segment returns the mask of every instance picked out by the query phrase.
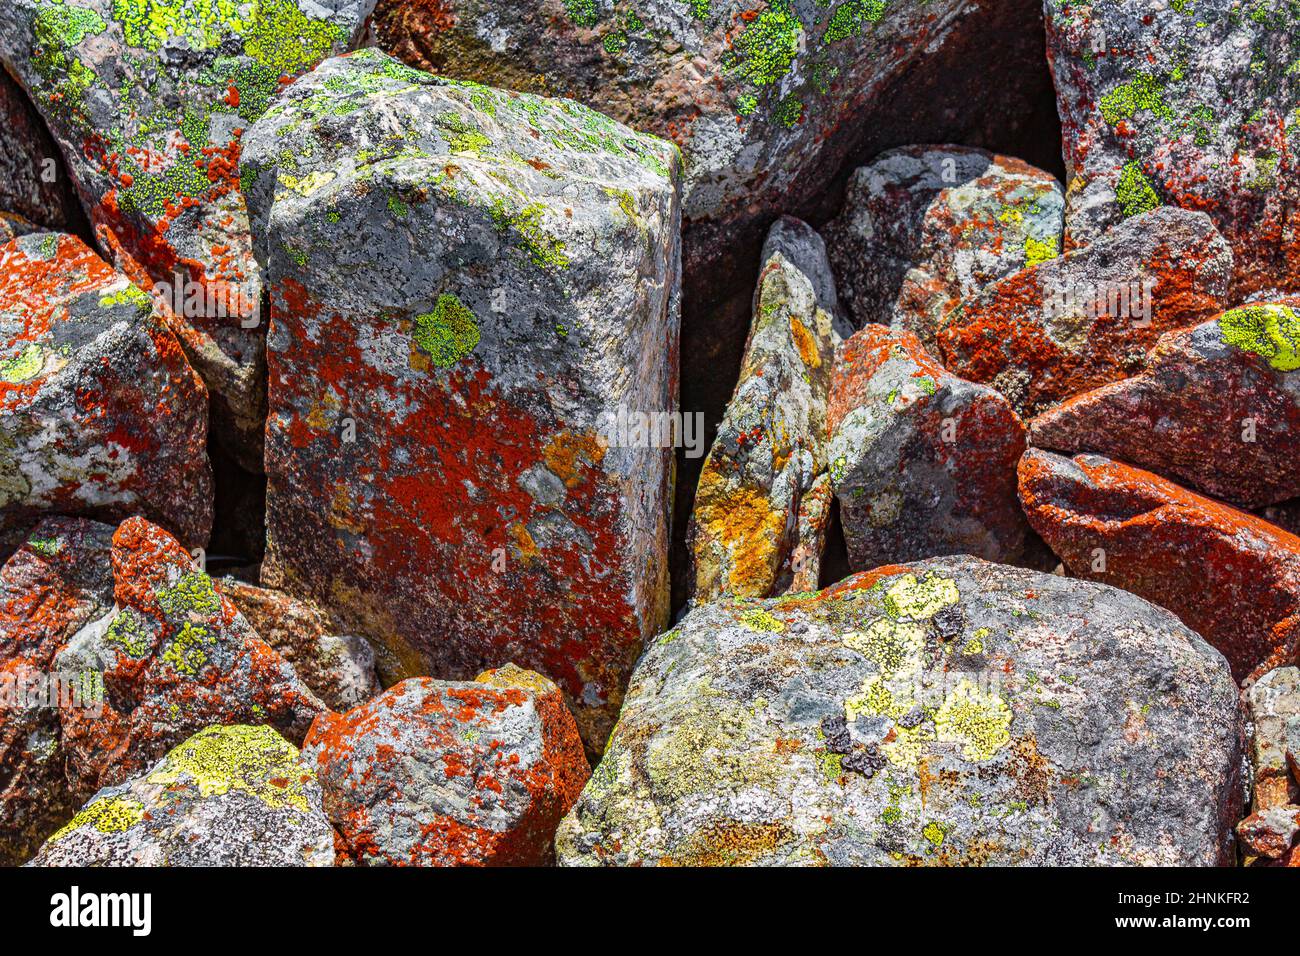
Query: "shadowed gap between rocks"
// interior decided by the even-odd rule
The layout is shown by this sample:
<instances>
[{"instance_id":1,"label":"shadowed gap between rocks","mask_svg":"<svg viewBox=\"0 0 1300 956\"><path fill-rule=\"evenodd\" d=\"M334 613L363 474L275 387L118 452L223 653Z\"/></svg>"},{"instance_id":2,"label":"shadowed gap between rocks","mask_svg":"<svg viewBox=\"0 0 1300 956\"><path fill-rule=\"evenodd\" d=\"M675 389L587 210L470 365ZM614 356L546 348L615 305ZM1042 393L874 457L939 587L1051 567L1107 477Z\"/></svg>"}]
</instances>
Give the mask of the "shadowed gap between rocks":
<instances>
[{"instance_id":1,"label":"shadowed gap between rocks","mask_svg":"<svg viewBox=\"0 0 1300 956\"><path fill-rule=\"evenodd\" d=\"M1061 130L1040 11L1031 28L1017 17L1022 11L1009 9L999 15L995 32L1006 44L970 45L945 51L942 56L915 65L889 84L876 101L882 105L861 123L857 140L819 194L809 201L782 211L820 228L839 213L851 173L887 149L914 144L957 144L1023 159L1065 181ZM681 408L684 413L703 413L705 426L704 449L711 447L737 379L751 318L752 297L757 281L761 245L777 214L732 233L728 262L692 270L692 248L705 244L704 229L687 223L684 236L685 264L681 342ZM689 562L686 534L704 457L690 459L678 448L670 563L673 615L679 613L687 601ZM823 571L823 585L840 579L826 577L841 570L831 559L835 540L842 540L837 511L827 541L828 561ZM988 99L987 90L1002 90L1002 98L994 107L973 115L968 105ZM1040 64L1030 76L1018 69L1026 61Z\"/></svg>"}]
</instances>

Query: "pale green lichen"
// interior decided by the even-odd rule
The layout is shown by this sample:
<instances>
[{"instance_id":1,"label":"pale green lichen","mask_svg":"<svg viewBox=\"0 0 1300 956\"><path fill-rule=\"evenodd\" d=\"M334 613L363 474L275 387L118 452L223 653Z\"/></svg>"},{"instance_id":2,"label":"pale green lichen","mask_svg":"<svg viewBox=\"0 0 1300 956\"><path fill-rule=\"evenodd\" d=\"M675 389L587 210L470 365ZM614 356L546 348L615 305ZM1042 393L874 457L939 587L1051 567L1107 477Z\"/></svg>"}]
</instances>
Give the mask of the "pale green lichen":
<instances>
[{"instance_id":1,"label":"pale green lichen","mask_svg":"<svg viewBox=\"0 0 1300 956\"><path fill-rule=\"evenodd\" d=\"M1140 166L1136 161L1130 161L1123 168L1116 192L1117 201L1123 214L1127 218L1151 211L1161 206L1160 198Z\"/></svg>"},{"instance_id":2,"label":"pale green lichen","mask_svg":"<svg viewBox=\"0 0 1300 956\"><path fill-rule=\"evenodd\" d=\"M44 349L37 343L28 343L19 354L8 359L0 361L0 380L12 384L20 384L34 378L40 374L44 366Z\"/></svg>"},{"instance_id":3,"label":"pale green lichen","mask_svg":"<svg viewBox=\"0 0 1300 956\"><path fill-rule=\"evenodd\" d=\"M1243 307L1226 312L1218 320L1218 327L1224 343L1266 359L1273 368L1283 372L1291 372L1300 369L1300 312L1291 307L1277 304L1264 304Z\"/></svg>"},{"instance_id":4,"label":"pale green lichen","mask_svg":"<svg viewBox=\"0 0 1300 956\"><path fill-rule=\"evenodd\" d=\"M887 589L885 597L885 610L891 617L915 620L925 620L932 617L944 608L957 603L960 597L955 581L932 572L919 581L914 574L905 574Z\"/></svg>"},{"instance_id":5,"label":"pale green lichen","mask_svg":"<svg viewBox=\"0 0 1300 956\"><path fill-rule=\"evenodd\" d=\"M480 332L476 315L453 294L445 293L440 296L431 312L416 316L412 336L415 343L429 357L432 364L440 368L450 368L473 352L480 340Z\"/></svg>"},{"instance_id":6,"label":"pale green lichen","mask_svg":"<svg viewBox=\"0 0 1300 956\"><path fill-rule=\"evenodd\" d=\"M162 660L170 664L176 672L192 678L196 677L208 660L205 648L216 644L216 639L208 629L199 625L186 621L162 654Z\"/></svg>"},{"instance_id":7,"label":"pale green lichen","mask_svg":"<svg viewBox=\"0 0 1300 956\"><path fill-rule=\"evenodd\" d=\"M1010 743L1011 710L999 695L985 694L969 681L963 679L945 699L935 714L934 720L938 742L959 744L966 759L976 762L985 762Z\"/></svg>"},{"instance_id":8,"label":"pale green lichen","mask_svg":"<svg viewBox=\"0 0 1300 956\"><path fill-rule=\"evenodd\" d=\"M786 627L785 623L764 610L756 608L744 612L738 617L741 625L752 631L775 633L783 633Z\"/></svg>"},{"instance_id":9,"label":"pale green lichen","mask_svg":"<svg viewBox=\"0 0 1300 956\"><path fill-rule=\"evenodd\" d=\"M124 608L112 621L104 636L104 642L120 645L128 656L135 659L142 659L146 654L150 646L150 642L146 624L137 612L130 608Z\"/></svg>"},{"instance_id":10,"label":"pale green lichen","mask_svg":"<svg viewBox=\"0 0 1300 956\"><path fill-rule=\"evenodd\" d=\"M306 812L309 808L305 786L311 778L299 763L297 750L270 727L234 725L213 727L203 730L169 752L161 765L148 776L148 783L169 786L188 786L197 788L201 796L223 795L233 792L248 793L274 809L291 807Z\"/></svg>"},{"instance_id":11,"label":"pale green lichen","mask_svg":"<svg viewBox=\"0 0 1300 956\"><path fill-rule=\"evenodd\" d=\"M883 18L887 7L887 0L845 0L834 9L823 38L825 43L835 43L859 34L867 24L878 22Z\"/></svg>"},{"instance_id":12,"label":"pale green lichen","mask_svg":"<svg viewBox=\"0 0 1300 956\"><path fill-rule=\"evenodd\" d=\"M156 596L159 604L168 615L207 614L215 614L221 610L221 600L209 576L205 573L198 571L183 573L175 582L159 590Z\"/></svg>"}]
</instances>

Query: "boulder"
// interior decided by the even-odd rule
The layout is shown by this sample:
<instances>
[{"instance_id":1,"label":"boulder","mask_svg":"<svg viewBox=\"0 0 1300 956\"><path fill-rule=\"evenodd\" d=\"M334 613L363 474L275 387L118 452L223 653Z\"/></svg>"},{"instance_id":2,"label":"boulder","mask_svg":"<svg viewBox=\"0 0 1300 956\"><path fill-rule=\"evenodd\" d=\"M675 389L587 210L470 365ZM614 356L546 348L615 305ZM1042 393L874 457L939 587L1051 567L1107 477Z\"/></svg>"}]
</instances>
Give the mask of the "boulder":
<instances>
[{"instance_id":1,"label":"boulder","mask_svg":"<svg viewBox=\"0 0 1300 956\"><path fill-rule=\"evenodd\" d=\"M206 728L174 748L146 774L98 792L64 827L53 833L29 866L201 866L283 867L334 865L334 832L323 811L321 789L310 766L299 762L297 749L268 726L231 725Z\"/></svg>"},{"instance_id":2,"label":"boulder","mask_svg":"<svg viewBox=\"0 0 1300 956\"><path fill-rule=\"evenodd\" d=\"M215 582L219 591L232 602L261 638L290 664L301 679L332 711L345 711L378 695L383 689L376 674L374 652L364 638L338 634L327 614L314 603L226 577Z\"/></svg>"},{"instance_id":3,"label":"boulder","mask_svg":"<svg viewBox=\"0 0 1300 956\"><path fill-rule=\"evenodd\" d=\"M948 313L937 336L942 362L955 374L997 387L1022 414L1035 414L1077 394L1133 374L1162 333L1204 322L1225 309L1232 275L1232 252L1206 215L1167 207L1123 221L1089 246L1026 269L984 287Z\"/></svg>"},{"instance_id":4,"label":"boulder","mask_svg":"<svg viewBox=\"0 0 1300 956\"><path fill-rule=\"evenodd\" d=\"M1300 312L1287 304L1261 303L1233 309L1198 327L1165 334L1150 354L1141 374L1077 396L1029 422L1031 444L1067 453L1095 452L1143 467L1244 508L1260 508L1300 496L1300 457L1296 453L1295 435L1300 434Z\"/></svg>"},{"instance_id":5,"label":"boulder","mask_svg":"<svg viewBox=\"0 0 1300 956\"><path fill-rule=\"evenodd\" d=\"M0 211L0 247L16 238L36 232L46 231L19 214Z\"/></svg>"},{"instance_id":6,"label":"boulder","mask_svg":"<svg viewBox=\"0 0 1300 956\"><path fill-rule=\"evenodd\" d=\"M1242 719L1237 692L1223 657L1168 613L1117 589L957 556L863 572L817 594L701 606L648 648L629 688L623 713L602 761L556 836L561 865L615 864L1030 865L1220 865L1230 860L1241 795Z\"/></svg>"},{"instance_id":7,"label":"boulder","mask_svg":"<svg viewBox=\"0 0 1300 956\"><path fill-rule=\"evenodd\" d=\"M71 183L58 150L19 86L0 67L0 210L15 214L50 229L67 228L77 222L82 215ZM4 224L0 222L0 238L4 235Z\"/></svg>"},{"instance_id":8,"label":"boulder","mask_svg":"<svg viewBox=\"0 0 1300 956\"><path fill-rule=\"evenodd\" d=\"M874 323L914 332L928 350L936 351L935 333L949 311L987 285L1032 265L1057 257L1062 245L1064 199L1061 187L1054 177L1019 160L965 147L919 145L890 150L852 174L841 214L824 229L844 304L858 328Z\"/></svg>"},{"instance_id":9,"label":"boulder","mask_svg":"<svg viewBox=\"0 0 1300 956\"><path fill-rule=\"evenodd\" d=\"M947 372L925 351L915 334L872 324L852 336L838 356L830 404L830 482L839 503L839 516L853 571L939 555L967 553L1006 563L1019 562L1024 556L1028 526L1016 496L1016 464L1025 448L1025 427L1006 399L991 387L971 383Z\"/></svg>"},{"instance_id":10,"label":"boulder","mask_svg":"<svg viewBox=\"0 0 1300 956\"><path fill-rule=\"evenodd\" d=\"M1031 448L1019 465L1020 495L1031 524L1063 561L1069 573L1121 587L1169 609L1226 656L1238 682L1295 661L1300 642L1300 539L1254 516L1182 488L1154 474L1098 456L1080 455L1070 458Z\"/></svg>"},{"instance_id":11,"label":"boulder","mask_svg":"<svg viewBox=\"0 0 1300 956\"><path fill-rule=\"evenodd\" d=\"M291 87L245 137L244 170L270 294L267 552L261 583L321 601L350 631L377 640L385 683L420 673L462 678L513 659L548 675L569 695L589 748L603 744L642 641L667 623L667 546L677 374L679 244L678 153L671 144L635 132L574 103L436 78L370 50L328 61Z\"/></svg>"},{"instance_id":12,"label":"boulder","mask_svg":"<svg viewBox=\"0 0 1300 956\"><path fill-rule=\"evenodd\" d=\"M113 527L83 519L52 516L37 523L28 537L0 569L0 865L20 864L94 792L67 786L66 755L60 739L60 713L74 707L94 708L102 703L103 687L98 672L56 671L55 654L82 628L113 609L113 583L109 559Z\"/></svg>"},{"instance_id":13,"label":"boulder","mask_svg":"<svg viewBox=\"0 0 1300 956\"><path fill-rule=\"evenodd\" d=\"M538 674L509 665L480 675L476 682L446 682L417 677L403 681L368 703L345 714L324 714L312 725L303 758L315 766L324 789L326 811L340 834L347 856L362 864L436 866L541 865L553 858L552 839L558 823L576 799L589 774L581 740L558 686Z\"/></svg>"},{"instance_id":14,"label":"boulder","mask_svg":"<svg viewBox=\"0 0 1300 956\"><path fill-rule=\"evenodd\" d=\"M1300 8L1288 3L1199 0L1194 3L1141 0L1129 3L1067 3L1045 0L1049 58L1053 70L1071 180L1066 213L1067 249L1090 244L1120 221L1165 203L1209 213L1235 252L1234 299L1300 291L1300 179L1296 174L1296 150L1300 140L1300 75L1292 68L1300 55Z\"/></svg>"},{"instance_id":15,"label":"boulder","mask_svg":"<svg viewBox=\"0 0 1300 956\"><path fill-rule=\"evenodd\" d=\"M250 470L260 470L260 436L265 414L263 388L264 323L259 313L261 290L240 183L240 137L286 83L327 56L347 48L357 36L374 0L332 0L327 4L294 0L149 2L114 0L13 0L0 8L0 60L27 90L66 158L99 240L125 273L169 302L170 320L195 366L216 397L219 434Z\"/></svg>"},{"instance_id":16,"label":"boulder","mask_svg":"<svg viewBox=\"0 0 1300 956\"><path fill-rule=\"evenodd\" d=\"M741 597L767 597L777 593L779 578L816 580L822 539L829 513L812 495L813 485L826 469L826 409L836 343L833 282L828 285L829 269L811 266L808 274L783 252L783 247L799 260L825 263L825 251L810 247L811 255L802 255L775 231L755 294L753 320L736 390L703 466L695 496L690 536L694 575L692 600L705 603L725 594ZM788 237L802 225L792 223L778 227ZM793 551L802 547L797 570ZM800 527L801 511L809 526ZM822 278L820 294L813 280Z\"/></svg>"},{"instance_id":17,"label":"boulder","mask_svg":"<svg viewBox=\"0 0 1300 956\"><path fill-rule=\"evenodd\" d=\"M1295 770L1300 757L1300 668L1289 666L1274 669L1265 674L1245 691L1244 699L1253 729L1251 755L1253 810L1257 811L1300 802L1300 774Z\"/></svg>"},{"instance_id":18,"label":"boulder","mask_svg":"<svg viewBox=\"0 0 1300 956\"><path fill-rule=\"evenodd\" d=\"M26 529L40 514L55 512L115 521L139 513L169 529L190 547L206 546L212 523L212 477L206 450L208 394L147 294L99 258L76 236L34 232L0 246L0 532Z\"/></svg>"},{"instance_id":19,"label":"boulder","mask_svg":"<svg viewBox=\"0 0 1300 956\"><path fill-rule=\"evenodd\" d=\"M1236 831L1244 852L1273 860L1279 859L1288 853L1300 835L1300 805L1274 806L1254 813L1239 824Z\"/></svg>"}]
</instances>

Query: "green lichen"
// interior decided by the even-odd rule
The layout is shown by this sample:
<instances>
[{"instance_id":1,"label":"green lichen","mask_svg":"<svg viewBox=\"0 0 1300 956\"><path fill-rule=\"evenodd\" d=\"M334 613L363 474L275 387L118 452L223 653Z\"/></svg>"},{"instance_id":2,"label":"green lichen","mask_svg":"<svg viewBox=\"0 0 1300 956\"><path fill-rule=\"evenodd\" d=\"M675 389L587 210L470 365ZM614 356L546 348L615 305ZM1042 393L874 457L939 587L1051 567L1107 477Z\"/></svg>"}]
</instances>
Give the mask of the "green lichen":
<instances>
[{"instance_id":1,"label":"green lichen","mask_svg":"<svg viewBox=\"0 0 1300 956\"><path fill-rule=\"evenodd\" d=\"M124 608L112 621L103 638L105 642L120 645L128 656L134 659L142 659L148 651L150 646L149 636L145 622L137 612L130 608Z\"/></svg>"},{"instance_id":2,"label":"green lichen","mask_svg":"<svg viewBox=\"0 0 1300 956\"><path fill-rule=\"evenodd\" d=\"M216 644L216 637L205 627L186 621L179 632L174 636L161 656L178 673L192 678L196 677L208 660L205 648Z\"/></svg>"},{"instance_id":3,"label":"green lichen","mask_svg":"<svg viewBox=\"0 0 1300 956\"><path fill-rule=\"evenodd\" d=\"M477 127L467 122L454 112L445 112L436 117L435 122L447 142L452 153L480 156L492 145L491 140Z\"/></svg>"},{"instance_id":4,"label":"green lichen","mask_svg":"<svg viewBox=\"0 0 1300 956\"><path fill-rule=\"evenodd\" d=\"M1157 209L1161 206L1161 200L1139 165L1136 161L1130 161L1123 168L1116 192L1117 201L1123 214L1127 218Z\"/></svg>"},{"instance_id":5,"label":"green lichen","mask_svg":"<svg viewBox=\"0 0 1300 956\"><path fill-rule=\"evenodd\" d=\"M959 744L966 759L975 762L986 762L1011 741L1009 731L1013 712L997 694L985 694L967 680L962 680L945 699L935 714L934 720L938 742Z\"/></svg>"},{"instance_id":6,"label":"green lichen","mask_svg":"<svg viewBox=\"0 0 1300 956\"><path fill-rule=\"evenodd\" d=\"M564 6L570 20L576 25L586 27L593 27L599 21L599 12L595 0L564 0Z\"/></svg>"},{"instance_id":7,"label":"green lichen","mask_svg":"<svg viewBox=\"0 0 1300 956\"><path fill-rule=\"evenodd\" d=\"M45 557L50 558L57 556L62 550L64 545L63 540L57 536L47 538L31 537L25 542L31 550Z\"/></svg>"},{"instance_id":8,"label":"green lichen","mask_svg":"<svg viewBox=\"0 0 1300 956\"><path fill-rule=\"evenodd\" d=\"M1129 82L1117 87L1100 99L1099 107L1104 119L1113 126L1124 120L1133 118L1139 111L1147 111L1162 119L1173 119L1173 112L1165 102L1161 83L1152 74L1140 73Z\"/></svg>"},{"instance_id":9,"label":"green lichen","mask_svg":"<svg viewBox=\"0 0 1300 956\"><path fill-rule=\"evenodd\" d=\"M887 0L844 0L833 12L823 38L825 43L834 43L858 35L868 23L880 22L886 12Z\"/></svg>"},{"instance_id":10,"label":"green lichen","mask_svg":"<svg viewBox=\"0 0 1300 956\"><path fill-rule=\"evenodd\" d=\"M521 206L513 204L505 198L497 197L493 201L490 213L499 232L506 233L513 232L519 239L534 263L543 269L560 269L569 267L570 261L565 252L565 244L547 233L542 227L542 217L546 207L540 202L529 203Z\"/></svg>"},{"instance_id":11,"label":"green lichen","mask_svg":"<svg viewBox=\"0 0 1300 956\"><path fill-rule=\"evenodd\" d=\"M1220 317L1217 324L1224 343L1266 359L1273 368L1285 373L1300 370L1300 312L1291 307L1275 304L1265 304L1238 308L1225 313Z\"/></svg>"},{"instance_id":12,"label":"green lichen","mask_svg":"<svg viewBox=\"0 0 1300 956\"><path fill-rule=\"evenodd\" d=\"M233 792L248 793L273 809L294 808L305 812L309 809L306 787L311 778L299 763L297 750L272 729L265 726L234 725L211 727L202 731L171 751L160 766L147 777L149 783L166 786L195 786L202 796L224 795Z\"/></svg>"},{"instance_id":13,"label":"green lichen","mask_svg":"<svg viewBox=\"0 0 1300 956\"><path fill-rule=\"evenodd\" d=\"M917 621L929 619L945 607L958 603L960 596L955 581L932 572L920 581L912 574L905 574L887 589L885 597L885 610L892 618L905 618Z\"/></svg>"},{"instance_id":14,"label":"green lichen","mask_svg":"<svg viewBox=\"0 0 1300 956\"><path fill-rule=\"evenodd\" d=\"M946 834L946 827L941 823L937 821L930 821L922 830L922 836L936 849L943 844Z\"/></svg>"},{"instance_id":15,"label":"green lichen","mask_svg":"<svg viewBox=\"0 0 1300 956\"><path fill-rule=\"evenodd\" d=\"M221 601L209 576L205 572L193 571L184 574L172 584L159 590L156 596L158 603L168 615L183 616L194 614L208 615L218 613L221 609Z\"/></svg>"},{"instance_id":16,"label":"green lichen","mask_svg":"<svg viewBox=\"0 0 1300 956\"><path fill-rule=\"evenodd\" d=\"M143 821L145 807L140 801L126 796L114 795L96 799L81 810L67 824L52 835L48 842L52 844L61 840L73 832L84 827L91 827L101 833L109 834L125 832Z\"/></svg>"},{"instance_id":17,"label":"green lichen","mask_svg":"<svg viewBox=\"0 0 1300 956\"><path fill-rule=\"evenodd\" d=\"M480 341L480 333L476 315L453 294L444 292L438 299L432 312L416 316L412 336L416 345L429 356L431 363L440 368L450 368L470 354Z\"/></svg>"},{"instance_id":18,"label":"green lichen","mask_svg":"<svg viewBox=\"0 0 1300 956\"><path fill-rule=\"evenodd\" d=\"M10 358L0 361L0 380L13 384L20 384L30 380L40 374L44 365L44 349L37 343L27 343L19 354Z\"/></svg>"},{"instance_id":19,"label":"green lichen","mask_svg":"<svg viewBox=\"0 0 1300 956\"><path fill-rule=\"evenodd\" d=\"M734 43L740 58L735 68L739 75L752 84L761 87L775 84L788 73L798 53L802 24L787 0L773 0L770 6L750 22Z\"/></svg>"},{"instance_id":20,"label":"green lichen","mask_svg":"<svg viewBox=\"0 0 1300 956\"><path fill-rule=\"evenodd\" d=\"M751 631L774 633L781 633L785 631L786 623L760 608L756 608L743 612L739 617L739 623Z\"/></svg>"},{"instance_id":21,"label":"green lichen","mask_svg":"<svg viewBox=\"0 0 1300 956\"><path fill-rule=\"evenodd\" d=\"M149 295L134 284L129 284L115 292L108 292L101 295L99 299L99 307L104 308L109 308L119 305L129 305L137 307L148 306L151 302Z\"/></svg>"},{"instance_id":22,"label":"green lichen","mask_svg":"<svg viewBox=\"0 0 1300 956\"><path fill-rule=\"evenodd\" d=\"M1024 242L1024 249L1026 260L1026 265L1030 266L1054 259L1059 255L1059 240L1053 236L1041 241L1027 236Z\"/></svg>"}]
</instances>

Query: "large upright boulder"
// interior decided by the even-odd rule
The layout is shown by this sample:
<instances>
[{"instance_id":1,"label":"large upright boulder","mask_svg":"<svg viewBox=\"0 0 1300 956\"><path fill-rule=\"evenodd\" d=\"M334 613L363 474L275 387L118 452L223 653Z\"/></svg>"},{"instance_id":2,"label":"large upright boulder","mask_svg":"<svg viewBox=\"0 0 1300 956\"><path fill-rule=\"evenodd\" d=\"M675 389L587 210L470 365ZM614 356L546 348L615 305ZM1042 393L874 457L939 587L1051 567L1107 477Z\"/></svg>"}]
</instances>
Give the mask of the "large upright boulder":
<instances>
[{"instance_id":1,"label":"large upright boulder","mask_svg":"<svg viewBox=\"0 0 1300 956\"><path fill-rule=\"evenodd\" d=\"M1295 662L1300 648L1300 538L1257 517L1189 491L1154 474L1095 455L1077 455L1071 458L1031 448L1019 464L1020 495L1032 526L1062 560L1070 573L1122 587L1171 610L1226 656L1238 681L1257 677L1275 666Z\"/></svg>"},{"instance_id":2,"label":"large upright boulder","mask_svg":"<svg viewBox=\"0 0 1300 956\"><path fill-rule=\"evenodd\" d=\"M947 312L984 286L1029 266L1055 257L1060 253L1064 196L1056 178L1019 160L963 146L908 146L886 152L855 172L849 183L843 211L824 230L845 305L859 329L872 322L915 332L927 349L935 350L934 336Z\"/></svg>"},{"instance_id":3,"label":"large upright boulder","mask_svg":"<svg viewBox=\"0 0 1300 956\"><path fill-rule=\"evenodd\" d=\"M207 392L150 297L73 236L31 232L0 246L0 534L25 529L42 513L76 514L114 521L139 513L166 527L191 548L207 545L213 517L212 480L206 447L208 415Z\"/></svg>"},{"instance_id":4,"label":"large upright boulder","mask_svg":"<svg viewBox=\"0 0 1300 956\"><path fill-rule=\"evenodd\" d=\"M145 774L118 785L103 789L49 839L29 866L274 866L333 866L335 854L333 829L323 810L321 788L310 765L299 761L297 748L267 726L232 725L208 727L177 746Z\"/></svg>"},{"instance_id":5,"label":"large upright boulder","mask_svg":"<svg viewBox=\"0 0 1300 956\"><path fill-rule=\"evenodd\" d=\"M1300 308L1283 303L1258 303L1233 309L1200 326L1166 334L1158 342L1139 375L1084 393L1033 419L1029 424L1032 444L1064 452L1095 452L1149 469L1247 509L1275 505L1300 496L1300 457L1297 453L1297 437L1300 433Z\"/></svg>"},{"instance_id":6,"label":"large upright boulder","mask_svg":"<svg viewBox=\"0 0 1300 956\"><path fill-rule=\"evenodd\" d=\"M1079 3L1044 0L1050 53L1065 136L1065 156L1071 175L1066 218L1068 248L1089 244L1119 221L1164 203L1210 213L1235 253L1235 297L1300 290L1300 181L1296 174L1296 150L1300 143L1300 74L1294 67L1300 52L1300 10L1294 3L1263 0L1133 0L1121 3Z\"/></svg>"},{"instance_id":7,"label":"large upright boulder","mask_svg":"<svg viewBox=\"0 0 1300 956\"><path fill-rule=\"evenodd\" d=\"M144 288L166 283L176 329L195 365L217 398L222 431L248 467L258 468L264 404L261 388L265 325L258 315L262 287L252 253L239 170L241 136L287 81L352 44L374 0L247 0L12 0L0 7L0 60L27 89L64 154L97 234L120 268Z\"/></svg>"},{"instance_id":8,"label":"large upright boulder","mask_svg":"<svg viewBox=\"0 0 1300 956\"><path fill-rule=\"evenodd\" d=\"M63 166L59 152L18 85L0 67L0 213L16 214L50 228L66 228L78 218L79 210L75 192Z\"/></svg>"},{"instance_id":9,"label":"large upright boulder","mask_svg":"<svg viewBox=\"0 0 1300 956\"><path fill-rule=\"evenodd\" d=\"M667 623L666 557L672 469L670 416L676 408L679 256L678 151L670 144L635 132L577 104L435 78L369 50L329 61L289 89L245 138L245 175L273 305L269 342L268 553L262 583L320 599L351 629L383 643L380 669L387 682L416 673L472 677L479 669L515 660L556 680L574 705L588 746L598 747L608 732L642 641Z\"/></svg>"},{"instance_id":10,"label":"large upright boulder","mask_svg":"<svg viewBox=\"0 0 1300 956\"><path fill-rule=\"evenodd\" d=\"M937 335L941 359L952 372L975 381L991 384L1006 395L1021 414L1035 414L1081 392L1128 376L1140 369L1147 353L1161 334L1208 320L1228 306L1233 261L1231 249L1205 213L1163 208L1124 221L1087 247L1035 265L979 289L947 314Z\"/></svg>"},{"instance_id":11,"label":"large upright boulder","mask_svg":"<svg viewBox=\"0 0 1300 956\"><path fill-rule=\"evenodd\" d=\"M990 387L965 381L939 366L912 333L871 324L851 337L838 354L830 400L829 476L852 570L867 570L886 564L948 554L967 554L1014 564L1023 559L1029 528L1016 496L1016 464L1025 448L1026 428L1005 397Z\"/></svg>"},{"instance_id":12,"label":"large upright boulder","mask_svg":"<svg viewBox=\"0 0 1300 956\"><path fill-rule=\"evenodd\" d=\"M834 179L845 163L895 145L908 133L940 141L973 142L1004 134L1034 111L1042 62L1041 10L1033 0L643 0L380 0L373 25L379 44L407 62L444 75L575 99L635 128L675 139L689 159L684 187L692 284L725 286L729 278L714 267L723 260L748 271L765 228L781 211L809 218L826 183Z\"/></svg>"},{"instance_id":13,"label":"large upright boulder","mask_svg":"<svg viewBox=\"0 0 1300 956\"><path fill-rule=\"evenodd\" d=\"M877 569L820 592L758 602L719 602L698 608L650 647L640 662L606 755L556 837L560 864L1099 865L1145 864L1210 865L1228 862L1241 799L1242 717L1236 690L1223 657L1167 612L1114 588L986 563L963 555Z\"/></svg>"},{"instance_id":14,"label":"large upright boulder","mask_svg":"<svg viewBox=\"0 0 1300 956\"><path fill-rule=\"evenodd\" d=\"M826 258L815 232L795 220L782 220L774 230L770 256L764 262L754 300L754 315L737 387L704 464L695 497L690 536L693 568L692 599L704 603L725 594L740 597L769 597L784 583L816 579L821 560L816 542L823 537L829 509L803 506L826 467L826 408L838 335L833 311L835 299L828 269L815 267ZM803 258L793 247L796 235L808 242L812 265L791 260ZM801 560L817 567L792 566L801 541L809 545ZM824 281L821 291L813 284L819 275Z\"/></svg>"}]
</instances>

